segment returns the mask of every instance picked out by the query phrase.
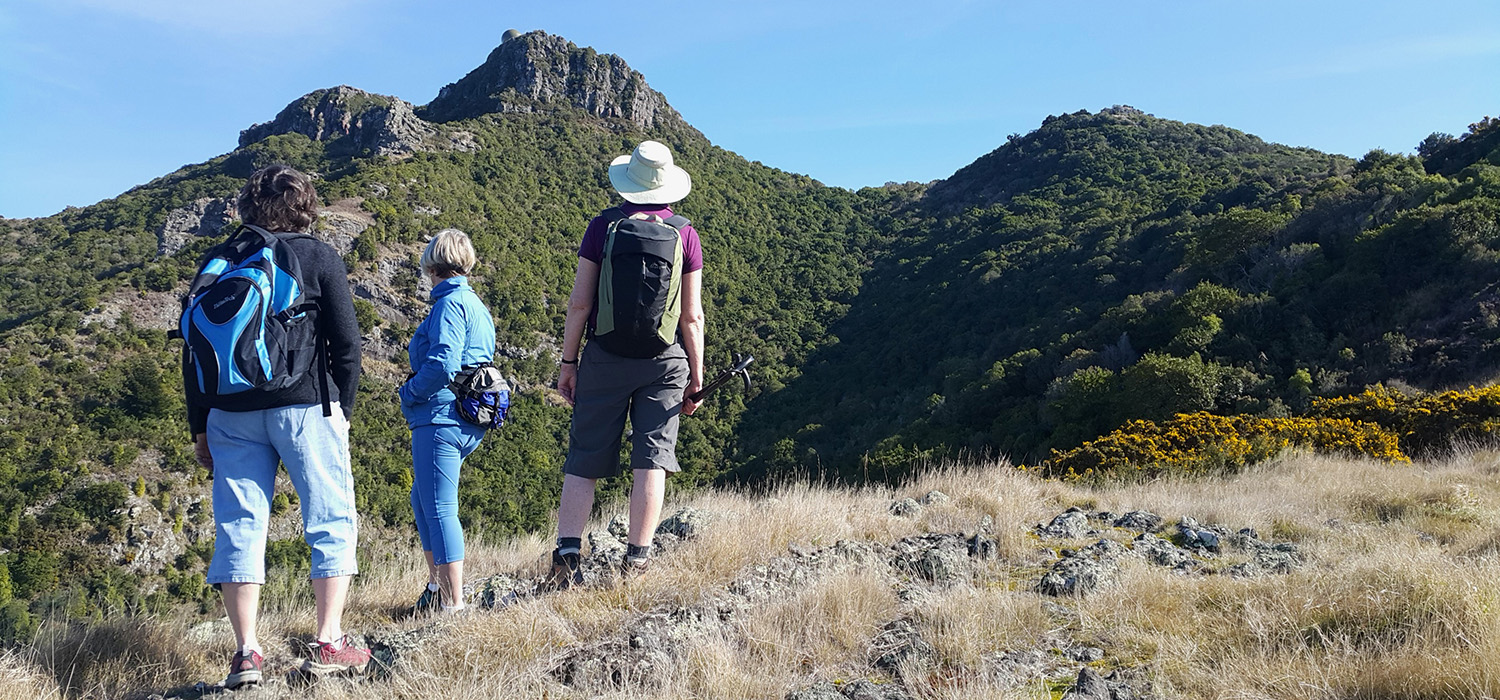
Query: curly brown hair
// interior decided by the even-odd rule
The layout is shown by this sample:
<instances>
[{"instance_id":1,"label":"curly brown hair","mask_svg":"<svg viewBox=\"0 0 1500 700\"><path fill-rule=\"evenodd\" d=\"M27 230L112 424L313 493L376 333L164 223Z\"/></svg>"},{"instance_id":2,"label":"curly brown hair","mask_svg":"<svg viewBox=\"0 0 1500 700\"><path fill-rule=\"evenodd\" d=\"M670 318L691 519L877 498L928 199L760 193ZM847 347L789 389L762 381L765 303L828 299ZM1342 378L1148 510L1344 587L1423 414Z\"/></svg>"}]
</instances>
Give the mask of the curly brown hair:
<instances>
[{"instance_id":1,"label":"curly brown hair","mask_svg":"<svg viewBox=\"0 0 1500 700\"><path fill-rule=\"evenodd\" d=\"M263 168L252 174L238 195L237 208L242 221L275 232L307 232L317 217L318 195L309 176L287 165L277 164Z\"/></svg>"}]
</instances>

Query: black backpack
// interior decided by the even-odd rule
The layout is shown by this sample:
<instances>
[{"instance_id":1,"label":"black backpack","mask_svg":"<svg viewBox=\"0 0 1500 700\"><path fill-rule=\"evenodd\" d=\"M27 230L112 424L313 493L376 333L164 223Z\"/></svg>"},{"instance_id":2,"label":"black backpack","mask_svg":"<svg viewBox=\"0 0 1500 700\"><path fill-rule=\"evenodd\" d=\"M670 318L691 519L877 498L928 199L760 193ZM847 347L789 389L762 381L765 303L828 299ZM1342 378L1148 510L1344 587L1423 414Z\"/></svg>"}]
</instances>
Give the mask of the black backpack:
<instances>
[{"instance_id":1,"label":"black backpack","mask_svg":"<svg viewBox=\"0 0 1500 700\"><path fill-rule=\"evenodd\" d=\"M611 354L633 358L653 358L676 342L678 322L681 314L681 282L684 262L680 230L691 222L683 216L674 216L664 220L654 215L639 213L627 216L620 208L612 208L603 214L609 222L596 301L597 318L591 338Z\"/></svg>"},{"instance_id":2,"label":"black backpack","mask_svg":"<svg viewBox=\"0 0 1500 700\"><path fill-rule=\"evenodd\" d=\"M214 250L200 268L184 298L179 330L173 336L185 339L184 358L188 377L196 377L195 391L209 407L232 407L251 393L275 394L289 388L310 371L315 361L321 361L314 319L308 314L318 306L306 298L306 286L298 258L286 241L257 226L245 224ZM323 387L325 414L329 412L327 386Z\"/></svg>"}]
</instances>

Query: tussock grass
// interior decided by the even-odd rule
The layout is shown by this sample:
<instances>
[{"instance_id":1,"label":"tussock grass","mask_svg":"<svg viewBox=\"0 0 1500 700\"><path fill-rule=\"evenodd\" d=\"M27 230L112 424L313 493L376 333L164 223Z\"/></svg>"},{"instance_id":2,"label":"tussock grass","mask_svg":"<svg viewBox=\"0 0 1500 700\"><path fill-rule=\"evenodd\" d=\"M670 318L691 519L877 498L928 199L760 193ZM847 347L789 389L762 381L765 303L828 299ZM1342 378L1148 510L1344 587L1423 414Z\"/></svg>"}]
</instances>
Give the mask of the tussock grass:
<instances>
[{"instance_id":1,"label":"tussock grass","mask_svg":"<svg viewBox=\"0 0 1500 700\"><path fill-rule=\"evenodd\" d=\"M0 700L54 700L62 697L62 690L53 676L43 669L29 662L22 654L12 651L0 652Z\"/></svg>"},{"instance_id":2,"label":"tussock grass","mask_svg":"<svg viewBox=\"0 0 1500 700\"><path fill-rule=\"evenodd\" d=\"M573 591L455 618L394 622L391 612L410 603L426 572L408 534L400 533L354 586L347 626L356 630L428 630L421 645L387 679L324 683L311 692L317 698L776 698L819 681L903 683L916 698L1037 698L1053 695L1083 663L1072 663L1058 677L1015 685L986 669L1002 653L1075 643L1100 646L1106 654L1098 669L1144 667L1158 694L1171 698L1479 698L1500 694L1500 455L1476 450L1411 465L1300 455L1287 456L1229 476L1210 479L1171 478L1119 485L1048 482L1000 464L934 468L901 487L830 487L790 481L753 496L723 492L694 493L668 509L689 504L714 518L704 535L663 557L643 576L611 589ZM649 685L569 688L554 675L570 654L624 635L646 612L714 608L735 581L794 548L817 549L845 540L886 543L929 532L972 532L988 521L1001 555L955 583L925 587L882 563L827 568L699 633L668 672ZM1071 504L1109 511L1152 510L1171 524L1181 517L1258 530L1264 539L1297 542L1307 563L1294 573L1247 579L1183 574L1125 559L1117 584L1081 599L1048 599L1030 590L1057 543L1039 540L1031 530ZM0 658L0 698L120 697L221 678L232 643L223 632L200 643L180 643L195 620L134 618L44 633L31 647ZM474 579L495 572L539 572L551 545L544 536L530 536L499 543L470 541L467 570ZM871 646L884 624L906 618L936 652L933 664L901 669L899 680L872 665ZM268 601L262 628L273 676L292 662L275 640L310 634L313 619L307 606ZM951 497L908 518L889 514L889 503L935 490ZM272 685L256 697L305 697L306 693ZM1132 533L1105 529L1104 536L1127 543ZM1238 561L1226 554L1215 567Z\"/></svg>"}]
</instances>

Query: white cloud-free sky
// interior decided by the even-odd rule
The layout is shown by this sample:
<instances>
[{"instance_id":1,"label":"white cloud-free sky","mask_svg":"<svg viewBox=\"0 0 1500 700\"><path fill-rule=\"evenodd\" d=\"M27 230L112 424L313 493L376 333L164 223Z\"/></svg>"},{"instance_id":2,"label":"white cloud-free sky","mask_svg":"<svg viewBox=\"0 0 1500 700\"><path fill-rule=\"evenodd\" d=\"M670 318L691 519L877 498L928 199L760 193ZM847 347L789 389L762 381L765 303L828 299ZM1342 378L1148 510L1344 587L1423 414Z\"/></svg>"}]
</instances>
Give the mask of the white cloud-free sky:
<instances>
[{"instance_id":1,"label":"white cloud-free sky","mask_svg":"<svg viewBox=\"0 0 1500 700\"><path fill-rule=\"evenodd\" d=\"M288 103L313 89L345 84L423 104L485 59L507 28L544 30L624 58L711 140L748 158L844 187L942 178L1051 115L1127 103L1162 117L1239 128L1269 140L1357 156L1373 148L1408 152L1431 131L1460 133L1483 116L1500 114L1500 3L1478 0L1442 3L1258 0L1254 3L928 0L762 0L752 3L677 1L526 3L461 0L9 0L0 7L0 216L40 216L107 198L188 163L200 162L233 149L240 129L272 117Z\"/></svg>"}]
</instances>

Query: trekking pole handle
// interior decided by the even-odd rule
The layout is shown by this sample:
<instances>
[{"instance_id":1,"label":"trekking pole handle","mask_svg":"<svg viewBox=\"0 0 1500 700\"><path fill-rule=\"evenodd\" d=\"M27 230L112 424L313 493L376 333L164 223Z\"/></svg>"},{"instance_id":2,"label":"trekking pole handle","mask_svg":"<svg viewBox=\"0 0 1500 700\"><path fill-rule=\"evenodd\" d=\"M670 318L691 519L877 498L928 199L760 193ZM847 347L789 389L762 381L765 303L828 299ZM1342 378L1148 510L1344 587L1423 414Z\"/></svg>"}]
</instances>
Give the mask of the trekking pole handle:
<instances>
[{"instance_id":1,"label":"trekking pole handle","mask_svg":"<svg viewBox=\"0 0 1500 700\"><path fill-rule=\"evenodd\" d=\"M710 394L736 377L741 377L745 382L748 390L750 382L748 367L755 359L750 355L746 355L737 361L735 365L723 372L697 392L687 397L691 402L700 402Z\"/></svg>"}]
</instances>

